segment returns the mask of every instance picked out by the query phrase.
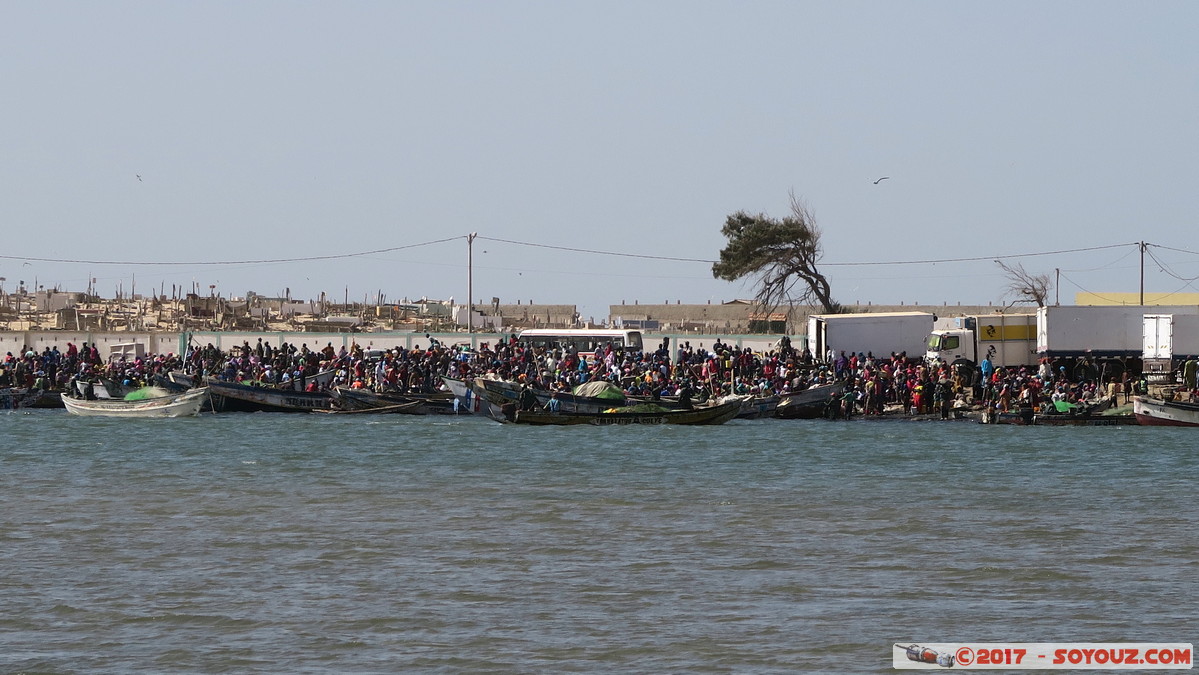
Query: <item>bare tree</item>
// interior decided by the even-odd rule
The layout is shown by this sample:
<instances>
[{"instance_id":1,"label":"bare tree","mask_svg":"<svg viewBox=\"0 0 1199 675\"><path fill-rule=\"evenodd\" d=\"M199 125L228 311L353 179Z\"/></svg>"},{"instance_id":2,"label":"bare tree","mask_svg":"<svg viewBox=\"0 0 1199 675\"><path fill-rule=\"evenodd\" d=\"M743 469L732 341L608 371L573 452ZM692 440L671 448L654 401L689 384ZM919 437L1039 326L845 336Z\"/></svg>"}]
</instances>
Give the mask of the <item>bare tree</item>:
<instances>
[{"instance_id":1,"label":"bare tree","mask_svg":"<svg viewBox=\"0 0 1199 675\"><path fill-rule=\"evenodd\" d=\"M714 277L731 281L758 274L758 291L755 299L766 313L784 304L789 306L797 302L804 304L818 304L825 313L839 313L843 307L832 299L829 283L816 267L822 252L820 244L821 232L808 208L792 194L791 199L791 215L779 220L763 214L753 215L740 211L728 216L722 231L729 242L720 253L720 259L712 268Z\"/></svg>"},{"instance_id":2,"label":"bare tree","mask_svg":"<svg viewBox=\"0 0 1199 675\"><path fill-rule=\"evenodd\" d=\"M1036 275L1024 269L1022 264L1009 265L1000 260L995 260L1007 277L1008 284L1005 290L1005 295L1012 295L1016 298L1004 308L1009 308L1017 304L1024 303L1034 304L1039 307L1047 306L1047 301L1052 285L1051 277L1047 274Z\"/></svg>"}]
</instances>

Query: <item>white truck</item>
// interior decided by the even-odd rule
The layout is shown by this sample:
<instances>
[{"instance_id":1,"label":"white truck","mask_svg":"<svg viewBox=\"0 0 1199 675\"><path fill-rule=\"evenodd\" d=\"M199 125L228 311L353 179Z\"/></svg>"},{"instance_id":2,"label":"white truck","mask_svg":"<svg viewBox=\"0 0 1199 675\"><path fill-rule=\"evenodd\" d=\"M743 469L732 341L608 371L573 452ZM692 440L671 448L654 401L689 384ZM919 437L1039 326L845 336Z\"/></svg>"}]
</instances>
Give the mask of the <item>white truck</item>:
<instances>
[{"instance_id":1,"label":"white truck","mask_svg":"<svg viewBox=\"0 0 1199 675\"><path fill-rule=\"evenodd\" d=\"M1143 348L1142 354L1143 372L1155 381L1167 381L1178 363L1190 359L1199 358L1199 314L1147 314L1143 316L1142 326Z\"/></svg>"},{"instance_id":2,"label":"white truck","mask_svg":"<svg viewBox=\"0 0 1199 675\"><path fill-rule=\"evenodd\" d=\"M965 362L977 366L985 356L996 367L1010 367L1029 366L1037 363L1037 315L1033 313L994 313L982 315L968 315L943 319L937 323L948 326L933 329L927 341L926 361L931 364L940 361L949 364Z\"/></svg>"},{"instance_id":3,"label":"white truck","mask_svg":"<svg viewBox=\"0 0 1199 675\"><path fill-rule=\"evenodd\" d=\"M1053 360L1056 365L1078 369L1081 361L1089 362L1093 373L1099 373L1101 377L1121 374L1126 368L1140 374L1145 350L1145 317L1155 315L1171 315L1179 325L1193 325L1191 317L1199 315L1199 305L1163 306L1120 305L1116 306L1056 306L1039 308L1037 315L1037 355ZM1175 355L1182 354L1179 348L1180 332L1175 328L1175 342L1171 349ZM1188 335L1186 341L1188 345L1193 337Z\"/></svg>"},{"instance_id":4,"label":"white truck","mask_svg":"<svg viewBox=\"0 0 1199 675\"><path fill-rule=\"evenodd\" d=\"M870 313L808 315L808 346L815 358L824 361L831 352L834 358L842 352L869 354L879 358L889 358L892 353L905 353L910 358L918 358L925 352L925 345L936 318L933 314L924 312L882 312Z\"/></svg>"},{"instance_id":5,"label":"white truck","mask_svg":"<svg viewBox=\"0 0 1199 675\"><path fill-rule=\"evenodd\" d=\"M1060 306L1040 307L1037 312L1037 350L1040 356L1055 358L1071 357L1112 358L1142 357L1144 349L1144 316L1149 315L1172 315L1176 317L1199 315L1199 306L1161 306L1118 305L1114 306Z\"/></svg>"}]
</instances>

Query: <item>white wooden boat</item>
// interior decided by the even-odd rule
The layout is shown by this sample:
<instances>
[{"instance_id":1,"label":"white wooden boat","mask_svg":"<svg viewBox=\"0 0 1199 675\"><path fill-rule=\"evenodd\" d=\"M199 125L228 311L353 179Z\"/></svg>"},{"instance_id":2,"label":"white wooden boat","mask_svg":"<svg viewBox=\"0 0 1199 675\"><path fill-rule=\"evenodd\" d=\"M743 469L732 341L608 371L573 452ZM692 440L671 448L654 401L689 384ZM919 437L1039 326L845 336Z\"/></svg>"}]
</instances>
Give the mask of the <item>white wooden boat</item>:
<instances>
[{"instance_id":1,"label":"white wooden boat","mask_svg":"<svg viewBox=\"0 0 1199 675\"><path fill-rule=\"evenodd\" d=\"M684 409L676 397L657 399L638 397L628 397L621 394L619 398L603 396L592 396L563 392L553 392L541 389L531 389L532 394L536 397L538 407L546 407L552 395L556 394L562 412L599 413L611 408L642 403L654 404L666 409L677 410ZM488 399L498 403L509 402L516 402L521 395L522 385L516 382L486 378L475 378L474 383L486 390ZM747 409L751 407L742 405Z\"/></svg>"},{"instance_id":2,"label":"white wooden boat","mask_svg":"<svg viewBox=\"0 0 1199 675\"><path fill-rule=\"evenodd\" d=\"M72 397L62 394L63 406L72 414L84 416L128 417L143 418L180 417L197 415L209 400L209 392L207 388L198 388L185 392L136 400L102 399L89 400Z\"/></svg>"},{"instance_id":3,"label":"white wooden boat","mask_svg":"<svg viewBox=\"0 0 1199 675\"><path fill-rule=\"evenodd\" d=\"M776 417L788 419L809 419L821 417L831 398L840 396L844 391L847 382L842 381L829 384L815 386L801 391L781 395L774 412Z\"/></svg>"},{"instance_id":4,"label":"white wooden boat","mask_svg":"<svg viewBox=\"0 0 1199 675\"><path fill-rule=\"evenodd\" d=\"M1140 425L1159 426L1199 426L1199 404L1179 401L1172 401L1144 396L1136 396L1133 400L1133 412Z\"/></svg>"},{"instance_id":5,"label":"white wooden boat","mask_svg":"<svg viewBox=\"0 0 1199 675\"><path fill-rule=\"evenodd\" d=\"M509 401L502 395L490 392L482 386L480 378L474 378L470 382L443 376L442 380L454 395L459 405L459 409L467 411L475 415L484 415L498 421L503 419L503 405Z\"/></svg>"},{"instance_id":6,"label":"white wooden boat","mask_svg":"<svg viewBox=\"0 0 1199 675\"><path fill-rule=\"evenodd\" d=\"M740 419L759 419L765 417L774 417L781 397L776 395L766 396L748 395L742 394L740 395L728 395L720 398L718 402L723 403L735 400L741 402L742 408L736 418Z\"/></svg>"}]
</instances>

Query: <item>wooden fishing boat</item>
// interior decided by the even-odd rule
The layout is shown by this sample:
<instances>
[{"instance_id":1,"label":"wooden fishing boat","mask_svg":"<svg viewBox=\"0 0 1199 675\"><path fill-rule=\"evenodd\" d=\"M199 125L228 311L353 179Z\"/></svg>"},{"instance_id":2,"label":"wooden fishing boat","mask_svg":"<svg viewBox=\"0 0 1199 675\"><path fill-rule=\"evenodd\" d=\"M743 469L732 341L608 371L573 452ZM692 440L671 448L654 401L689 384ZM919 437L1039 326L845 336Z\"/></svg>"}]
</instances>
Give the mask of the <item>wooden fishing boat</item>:
<instances>
[{"instance_id":1,"label":"wooden fishing boat","mask_svg":"<svg viewBox=\"0 0 1199 675\"><path fill-rule=\"evenodd\" d=\"M1032 413L1017 411L991 413L980 418L980 423L991 424L1029 426L1134 426L1142 424L1135 415L1127 414L1052 414Z\"/></svg>"},{"instance_id":2,"label":"wooden fishing boat","mask_svg":"<svg viewBox=\"0 0 1199 675\"><path fill-rule=\"evenodd\" d=\"M298 379L275 385L255 385L283 391L303 391L307 384L315 381L322 391L327 390L331 387L337 371L332 369L319 372L311 376L305 377L303 386ZM171 371L166 376L169 381L178 385L186 387L194 387L198 378L180 371Z\"/></svg>"},{"instance_id":3,"label":"wooden fishing boat","mask_svg":"<svg viewBox=\"0 0 1199 675\"><path fill-rule=\"evenodd\" d=\"M664 397L656 398L627 396L613 385L600 381L577 386L574 393L531 388L539 406L545 407L551 398L557 398L562 412L596 413L623 405L650 404L672 410L689 409L675 397ZM476 380L492 395L514 402L519 398L522 385L516 382L486 378L480 378ZM577 393L588 389L607 390L608 394L597 396ZM701 404L693 402L692 406Z\"/></svg>"},{"instance_id":4,"label":"wooden fishing boat","mask_svg":"<svg viewBox=\"0 0 1199 675\"><path fill-rule=\"evenodd\" d=\"M0 389L0 409L29 409L34 408L45 409L64 408L61 397L62 390L26 388L25 387Z\"/></svg>"},{"instance_id":5,"label":"wooden fishing boat","mask_svg":"<svg viewBox=\"0 0 1199 675\"><path fill-rule=\"evenodd\" d=\"M734 395L721 398L721 402L736 400L741 401L742 407L737 419L759 419L763 417L774 417L781 397L775 395L767 396L745 395Z\"/></svg>"},{"instance_id":6,"label":"wooden fishing boat","mask_svg":"<svg viewBox=\"0 0 1199 675\"><path fill-rule=\"evenodd\" d=\"M1034 419L1034 424L1042 426L1137 426L1141 423L1135 414L1054 414L1037 414Z\"/></svg>"},{"instance_id":7,"label":"wooden fishing boat","mask_svg":"<svg viewBox=\"0 0 1199 675\"><path fill-rule=\"evenodd\" d=\"M355 389L347 387L335 387L331 392L337 406L343 410L360 410L401 405L415 402L420 405L407 407L407 414L429 415L434 414L471 414L466 410L454 405L454 393L448 392L399 394L395 393L380 393L364 389Z\"/></svg>"},{"instance_id":8,"label":"wooden fishing boat","mask_svg":"<svg viewBox=\"0 0 1199 675\"><path fill-rule=\"evenodd\" d=\"M593 425L597 426L620 425L657 425L668 424L691 425L716 425L723 424L737 417L743 407L741 401L736 400L725 403L685 410L667 410L636 412L601 412L597 413L559 412L555 413L544 410L515 411L510 419L504 418L500 421L508 421L518 424L541 425Z\"/></svg>"},{"instance_id":9,"label":"wooden fishing boat","mask_svg":"<svg viewBox=\"0 0 1199 675\"><path fill-rule=\"evenodd\" d=\"M618 406L624 405L630 400L622 395L618 398L610 397L578 395L566 392L557 392L557 398L562 412L596 413ZM514 402L519 398L522 385L516 382L483 378L479 378L475 380L490 394ZM539 406L547 405L554 392L541 389L531 389ZM664 407L674 407L667 402L652 401Z\"/></svg>"},{"instance_id":10,"label":"wooden fishing boat","mask_svg":"<svg viewBox=\"0 0 1199 675\"><path fill-rule=\"evenodd\" d=\"M778 418L789 419L815 419L823 416L830 399L840 396L844 391L846 382L836 382L831 384L815 386L804 390L780 395L780 399L775 407L774 416Z\"/></svg>"},{"instance_id":11,"label":"wooden fishing boat","mask_svg":"<svg viewBox=\"0 0 1199 675\"><path fill-rule=\"evenodd\" d=\"M29 391L24 399L21 403L21 407L25 408L46 409L60 409L64 407L60 395L63 391L59 389L55 389L39 390L35 389Z\"/></svg>"},{"instance_id":12,"label":"wooden fishing boat","mask_svg":"<svg viewBox=\"0 0 1199 675\"><path fill-rule=\"evenodd\" d=\"M97 399L91 400L76 398L62 394L61 399L65 408L72 414L86 416L153 418L196 416L209 400L209 390L205 388L198 388L183 393L132 400L110 399Z\"/></svg>"},{"instance_id":13,"label":"wooden fishing boat","mask_svg":"<svg viewBox=\"0 0 1199 675\"><path fill-rule=\"evenodd\" d=\"M505 411L515 410L517 406L515 401L496 391L487 389L483 384L485 380L481 378L476 378L467 383L468 393L466 399L468 409L472 409L475 413L485 415L496 421L505 421Z\"/></svg>"},{"instance_id":14,"label":"wooden fishing boat","mask_svg":"<svg viewBox=\"0 0 1199 675\"><path fill-rule=\"evenodd\" d=\"M368 415L377 414L424 414L415 411L425 404L421 401L410 401L412 402L398 404L377 406L368 408L346 409L313 409L315 413L335 414L339 415L352 414Z\"/></svg>"},{"instance_id":15,"label":"wooden fishing boat","mask_svg":"<svg viewBox=\"0 0 1199 675\"><path fill-rule=\"evenodd\" d=\"M1035 424L1036 412L1032 407L1017 408L1007 411L998 410L991 406L983 411L979 420L981 424L995 424L1029 426Z\"/></svg>"},{"instance_id":16,"label":"wooden fishing boat","mask_svg":"<svg viewBox=\"0 0 1199 675\"><path fill-rule=\"evenodd\" d=\"M306 392L278 389L213 380L207 381L214 410L221 412L310 412L314 410L333 410L333 398L326 392Z\"/></svg>"},{"instance_id":17,"label":"wooden fishing boat","mask_svg":"<svg viewBox=\"0 0 1199 675\"><path fill-rule=\"evenodd\" d=\"M1141 425L1156 426L1199 426L1199 403L1173 401L1145 396L1136 396L1133 400L1133 413Z\"/></svg>"},{"instance_id":18,"label":"wooden fishing boat","mask_svg":"<svg viewBox=\"0 0 1199 675\"><path fill-rule=\"evenodd\" d=\"M125 395L137 389L134 387L128 387L118 383L113 379L100 377L89 380L75 380L74 385L78 394L81 398L102 399L123 399Z\"/></svg>"},{"instance_id":19,"label":"wooden fishing boat","mask_svg":"<svg viewBox=\"0 0 1199 675\"><path fill-rule=\"evenodd\" d=\"M1071 404L1060 409L1038 410L1031 407L1018 407L1010 411L985 410L982 414L979 421L984 424L1004 424L1028 426L1132 426L1140 424L1135 415L1110 409L1110 401L1105 400L1084 405Z\"/></svg>"},{"instance_id":20,"label":"wooden fishing boat","mask_svg":"<svg viewBox=\"0 0 1199 675\"><path fill-rule=\"evenodd\" d=\"M461 408L465 409L472 413L477 413L480 409L478 402L474 401L474 395L468 382L464 380L442 376L442 381L450 391Z\"/></svg>"}]
</instances>

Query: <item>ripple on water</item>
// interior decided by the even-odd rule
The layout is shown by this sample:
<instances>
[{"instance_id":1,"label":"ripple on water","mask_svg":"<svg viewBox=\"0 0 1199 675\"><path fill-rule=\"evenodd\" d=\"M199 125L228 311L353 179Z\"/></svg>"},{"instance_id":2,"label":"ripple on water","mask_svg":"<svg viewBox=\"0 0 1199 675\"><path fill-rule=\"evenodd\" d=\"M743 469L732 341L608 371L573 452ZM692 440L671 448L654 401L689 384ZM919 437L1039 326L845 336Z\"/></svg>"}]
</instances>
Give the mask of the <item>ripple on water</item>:
<instances>
[{"instance_id":1,"label":"ripple on water","mask_svg":"<svg viewBox=\"0 0 1199 675\"><path fill-rule=\"evenodd\" d=\"M1181 627L1194 623L1199 546L1190 533L1199 511L1190 480L1199 464L1191 434L1173 430L1016 430L959 424L739 422L716 428L521 429L472 420L409 417L357 423L348 416L221 415L149 425L40 415L0 415L0 467L0 583L7 589L0 671L134 672L658 671L819 672L890 669L890 644L903 640L1100 641L1151 635L1182 641Z\"/></svg>"}]
</instances>

